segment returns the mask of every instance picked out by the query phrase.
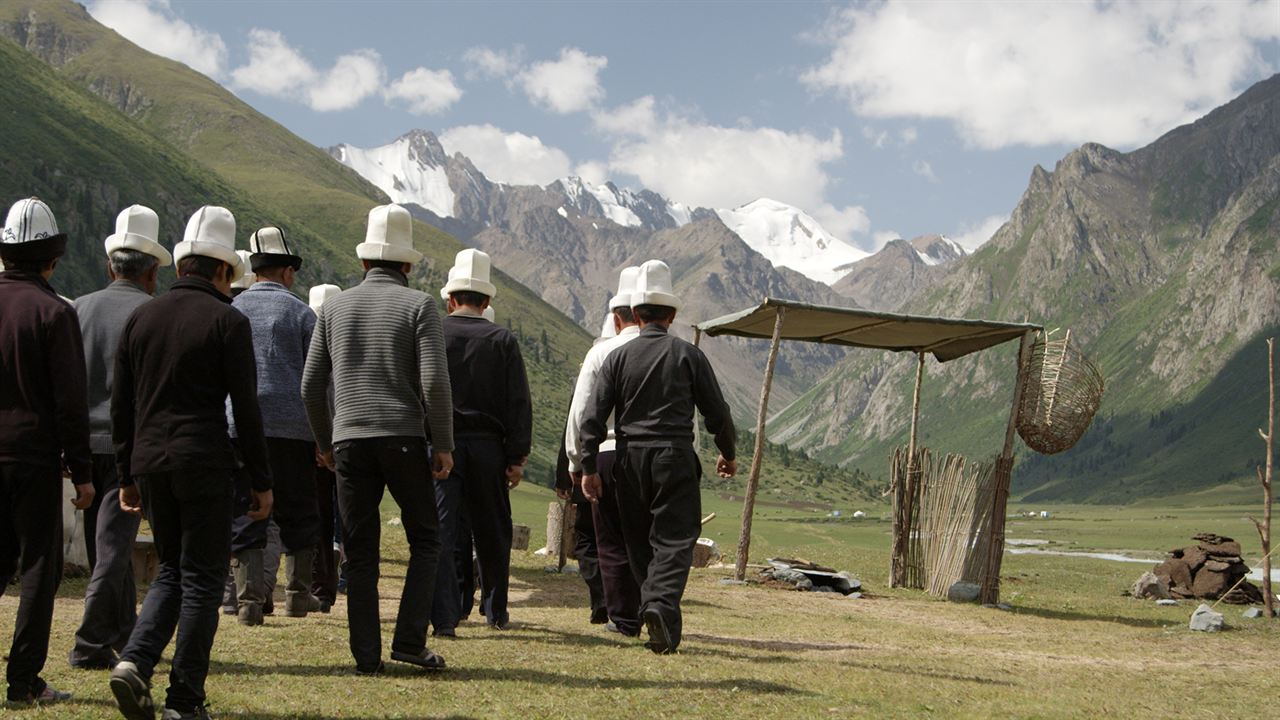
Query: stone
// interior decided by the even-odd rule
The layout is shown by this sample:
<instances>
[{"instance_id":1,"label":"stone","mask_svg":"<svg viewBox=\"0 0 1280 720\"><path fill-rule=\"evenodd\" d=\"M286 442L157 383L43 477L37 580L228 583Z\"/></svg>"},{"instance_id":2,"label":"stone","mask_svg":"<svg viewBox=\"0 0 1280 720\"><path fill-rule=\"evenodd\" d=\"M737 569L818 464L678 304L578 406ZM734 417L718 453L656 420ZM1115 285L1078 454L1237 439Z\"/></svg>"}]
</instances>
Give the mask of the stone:
<instances>
[{"instance_id":1,"label":"stone","mask_svg":"<svg viewBox=\"0 0 1280 720\"><path fill-rule=\"evenodd\" d=\"M1228 538L1222 538L1223 542L1215 544L1200 542L1199 547L1209 555L1223 557L1240 557L1242 552L1241 545L1237 542Z\"/></svg>"},{"instance_id":2,"label":"stone","mask_svg":"<svg viewBox=\"0 0 1280 720\"><path fill-rule=\"evenodd\" d=\"M1192 587L1194 595L1199 598L1217 599L1233 585L1233 577L1227 574L1218 572L1202 572L1196 573Z\"/></svg>"},{"instance_id":3,"label":"stone","mask_svg":"<svg viewBox=\"0 0 1280 720\"><path fill-rule=\"evenodd\" d=\"M529 549L529 545L531 529L528 525L513 524L512 529L512 541L511 550L524 551Z\"/></svg>"},{"instance_id":4,"label":"stone","mask_svg":"<svg viewBox=\"0 0 1280 720\"><path fill-rule=\"evenodd\" d=\"M1187 565L1193 573L1199 569L1204 564L1208 557L1206 553L1198 547L1194 546L1183 549L1180 553L1180 557Z\"/></svg>"},{"instance_id":5,"label":"stone","mask_svg":"<svg viewBox=\"0 0 1280 720\"><path fill-rule=\"evenodd\" d=\"M729 586L736 586L747 585L747 582L744 580L739 580L732 578L722 578L719 582L720 585Z\"/></svg>"},{"instance_id":6,"label":"stone","mask_svg":"<svg viewBox=\"0 0 1280 720\"><path fill-rule=\"evenodd\" d=\"M846 598L855 600L863 598L863 593L859 592L852 592L845 596Z\"/></svg>"},{"instance_id":7,"label":"stone","mask_svg":"<svg viewBox=\"0 0 1280 720\"><path fill-rule=\"evenodd\" d=\"M1156 602L1157 605L1162 606L1175 606L1179 603L1175 600L1170 598L1165 598L1163 599L1158 599Z\"/></svg>"},{"instance_id":8,"label":"stone","mask_svg":"<svg viewBox=\"0 0 1280 720\"><path fill-rule=\"evenodd\" d=\"M1169 558L1155 567L1152 572L1170 588L1180 586L1189 589L1193 587L1192 576L1190 569L1183 558Z\"/></svg>"},{"instance_id":9,"label":"stone","mask_svg":"<svg viewBox=\"0 0 1280 720\"><path fill-rule=\"evenodd\" d=\"M715 541L709 538L698 538L693 550L692 567L699 568L704 568L720 560L722 556Z\"/></svg>"},{"instance_id":10,"label":"stone","mask_svg":"<svg viewBox=\"0 0 1280 720\"><path fill-rule=\"evenodd\" d=\"M1249 607L1242 613L1242 617L1249 619L1261 618L1264 614L1262 609L1255 607Z\"/></svg>"},{"instance_id":11,"label":"stone","mask_svg":"<svg viewBox=\"0 0 1280 720\"><path fill-rule=\"evenodd\" d=\"M847 594L861 590L862 585L859 579L850 577L847 572L842 571L835 574L835 580L833 587L838 591Z\"/></svg>"},{"instance_id":12,"label":"stone","mask_svg":"<svg viewBox=\"0 0 1280 720\"><path fill-rule=\"evenodd\" d=\"M1221 573L1230 569L1234 564L1231 563L1213 559L1209 559L1203 564L1203 569L1213 572Z\"/></svg>"},{"instance_id":13,"label":"stone","mask_svg":"<svg viewBox=\"0 0 1280 720\"><path fill-rule=\"evenodd\" d=\"M947 599L952 602L967 603L976 601L979 597L981 593L981 588L978 584L964 581L958 581L949 587L947 593Z\"/></svg>"},{"instance_id":14,"label":"stone","mask_svg":"<svg viewBox=\"0 0 1280 720\"><path fill-rule=\"evenodd\" d=\"M809 591L814 589L814 584L809 578L805 577L800 581L795 583L795 589L799 591Z\"/></svg>"},{"instance_id":15,"label":"stone","mask_svg":"<svg viewBox=\"0 0 1280 720\"><path fill-rule=\"evenodd\" d=\"M1166 599L1170 597L1170 587L1153 572L1149 571L1144 573L1135 583L1131 590L1132 597L1140 599Z\"/></svg>"},{"instance_id":16,"label":"stone","mask_svg":"<svg viewBox=\"0 0 1280 720\"><path fill-rule=\"evenodd\" d=\"M814 586L813 589L814 592L825 593L838 593L837 589L831 586Z\"/></svg>"},{"instance_id":17,"label":"stone","mask_svg":"<svg viewBox=\"0 0 1280 720\"><path fill-rule=\"evenodd\" d=\"M1214 611L1206 604L1201 604L1192 614L1189 624L1189 629L1194 631L1209 632L1217 632L1222 630L1224 626L1224 618L1222 614Z\"/></svg>"}]
</instances>

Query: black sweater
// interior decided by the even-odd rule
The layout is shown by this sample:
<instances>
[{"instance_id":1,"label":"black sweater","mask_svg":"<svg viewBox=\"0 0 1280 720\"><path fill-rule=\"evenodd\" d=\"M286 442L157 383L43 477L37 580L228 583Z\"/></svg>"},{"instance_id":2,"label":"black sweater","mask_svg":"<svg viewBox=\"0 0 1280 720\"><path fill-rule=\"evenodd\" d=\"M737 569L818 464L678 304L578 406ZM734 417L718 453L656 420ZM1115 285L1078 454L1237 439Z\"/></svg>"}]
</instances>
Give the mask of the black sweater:
<instances>
[{"instance_id":1,"label":"black sweater","mask_svg":"<svg viewBox=\"0 0 1280 720\"><path fill-rule=\"evenodd\" d=\"M229 395L244 463L255 491L272 488L256 388L256 372L251 325L210 282L194 276L178 279L167 293L137 308L126 324L116 359L112 400L112 428L121 485L132 485L134 476L189 468L234 469L239 464L228 435L225 400Z\"/></svg>"},{"instance_id":2,"label":"black sweater","mask_svg":"<svg viewBox=\"0 0 1280 720\"><path fill-rule=\"evenodd\" d=\"M454 438L470 434L496 436L503 440L507 464L515 464L528 456L531 446L532 420L531 402L525 367L517 340L511 332L478 316L457 314L444 318L443 327L454 411Z\"/></svg>"}]
</instances>

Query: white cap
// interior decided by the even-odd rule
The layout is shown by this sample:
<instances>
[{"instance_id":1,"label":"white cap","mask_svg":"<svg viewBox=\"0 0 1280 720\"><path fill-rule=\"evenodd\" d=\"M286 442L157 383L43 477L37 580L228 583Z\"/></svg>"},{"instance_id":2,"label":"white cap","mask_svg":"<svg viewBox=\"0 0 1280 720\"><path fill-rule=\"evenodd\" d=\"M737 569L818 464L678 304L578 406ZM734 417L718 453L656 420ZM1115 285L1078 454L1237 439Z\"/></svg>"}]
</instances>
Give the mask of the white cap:
<instances>
[{"instance_id":1,"label":"white cap","mask_svg":"<svg viewBox=\"0 0 1280 720\"><path fill-rule=\"evenodd\" d=\"M241 277L245 272L246 262L235 250L236 225L234 217L230 211L225 208L216 206L203 206L193 214L186 225L183 242L176 244L173 255L174 261L178 262L191 255L208 257L222 261L233 266L233 277Z\"/></svg>"},{"instance_id":2,"label":"white cap","mask_svg":"<svg viewBox=\"0 0 1280 720\"><path fill-rule=\"evenodd\" d=\"M614 317L612 311L608 311L605 315L602 327L599 335L599 339L607 339L615 337L617 334L614 322Z\"/></svg>"},{"instance_id":3,"label":"white cap","mask_svg":"<svg viewBox=\"0 0 1280 720\"><path fill-rule=\"evenodd\" d=\"M301 268L302 258L295 253L287 240L284 232L280 227L268 226L255 231L249 239L249 250L251 254L251 263L255 271L274 266L287 266L296 269Z\"/></svg>"},{"instance_id":4,"label":"white cap","mask_svg":"<svg viewBox=\"0 0 1280 720\"><path fill-rule=\"evenodd\" d=\"M679 310L681 306L681 301L673 292L673 286L670 268L665 262L658 260L649 260L642 264L636 280L635 291L631 297L631 306L654 305L673 308Z\"/></svg>"},{"instance_id":5,"label":"white cap","mask_svg":"<svg viewBox=\"0 0 1280 720\"><path fill-rule=\"evenodd\" d=\"M489 322L494 323L496 317L495 312L491 304L482 311L482 317Z\"/></svg>"},{"instance_id":6,"label":"white cap","mask_svg":"<svg viewBox=\"0 0 1280 720\"><path fill-rule=\"evenodd\" d=\"M331 299L342 291L339 286L331 284L323 284L310 288L309 294L309 306L318 314L324 303Z\"/></svg>"},{"instance_id":7,"label":"white cap","mask_svg":"<svg viewBox=\"0 0 1280 720\"><path fill-rule=\"evenodd\" d=\"M66 236L60 232L53 214L47 205L36 197L20 200L13 204L8 212L3 230L0 234L0 249L13 260L47 260L60 256L65 252Z\"/></svg>"},{"instance_id":8,"label":"white cap","mask_svg":"<svg viewBox=\"0 0 1280 720\"><path fill-rule=\"evenodd\" d=\"M156 257L160 266L169 266L174 261L171 253L161 245L158 239L159 231L159 218L155 211L147 207L135 204L126 208L119 213L116 220L115 233L107 237L103 245L107 255L120 250L132 250Z\"/></svg>"},{"instance_id":9,"label":"white cap","mask_svg":"<svg viewBox=\"0 0 1280 720\"><path fill-rule=\"evenodd\" d=\"M369 213L367 230L365 242L358 245L356 250L358 259L372 261L381 260L414 264L422 260L424 254L414 249L412 237L412 218L407 209L395 204L374 207Z\"/></svg>"},{"instance_id":10,"label":"white cap","mask_svg":"<svg viewBox=\"0 0 1280 720\"><path fill-rule=\"evenodd\" d=\"M242 290L246 289L255 283L257 279L256 274L251 270L249 262L250 253L244 250L235 250L240 259L242 264L242 272L231 284L231 288Z\"/></svg>"},{"instance_id":11,"label":"white cap","mask_svg":"<svg viewBox=\"0 0 1280 720\"><path fill-rule=\"evenodd\" d=\"M473 249L466 249L457 253L454 265L450 272L450 277L443 290L445 296L456 292L465 291L476 292L487 296L492 299L496 294L496 287L490 282L491 258L484 252Z\"/></svg>"},{"instance_id":12,"label":"white cap","mask_svg":"<svg viewBox=\"0 0 1280 720\"><path fill-rule=\"evenodd\" d=\"M623 268L619 276L619 280L616 294L609 300L609 307L610 311L620 308L627 307L631 307L631 296L635 289L636 279L641 269L637 266Z\"/></svg>"}]
</instances>

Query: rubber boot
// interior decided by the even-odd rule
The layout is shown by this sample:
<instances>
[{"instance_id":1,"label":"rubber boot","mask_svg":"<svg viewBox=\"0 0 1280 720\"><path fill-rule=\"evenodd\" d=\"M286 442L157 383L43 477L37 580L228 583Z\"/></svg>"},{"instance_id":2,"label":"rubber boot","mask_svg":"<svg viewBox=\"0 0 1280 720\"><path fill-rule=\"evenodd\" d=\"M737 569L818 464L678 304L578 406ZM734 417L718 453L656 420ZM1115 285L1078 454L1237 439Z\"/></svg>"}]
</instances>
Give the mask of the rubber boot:
<instances>
[{"instance_id":1,"label":"rubber boot","mask_svg":"<svg viewBox=\"0 0 1280 720\"><path fill-rule=\"evenodd\" d=\"M286 616L298 618L306 617L309 612L314 612L320 609L319 601L310 592L313 575L314 549L308 549L285 555L285 561L287 582L286 593Z\"/></svg>"},{"instance_id":2,"label":"rubber boot","mask_svg":"<svg viewBox=\"0 0 1280 720\"><path fill-rule=\"evenodd\" d=\"M239 623L248 626L263 625L263 602L265 593L263 578L263 551L259 549L241 551L234 554L231 563L237 591L237 612Z\"/></svg>"}]
</instances>

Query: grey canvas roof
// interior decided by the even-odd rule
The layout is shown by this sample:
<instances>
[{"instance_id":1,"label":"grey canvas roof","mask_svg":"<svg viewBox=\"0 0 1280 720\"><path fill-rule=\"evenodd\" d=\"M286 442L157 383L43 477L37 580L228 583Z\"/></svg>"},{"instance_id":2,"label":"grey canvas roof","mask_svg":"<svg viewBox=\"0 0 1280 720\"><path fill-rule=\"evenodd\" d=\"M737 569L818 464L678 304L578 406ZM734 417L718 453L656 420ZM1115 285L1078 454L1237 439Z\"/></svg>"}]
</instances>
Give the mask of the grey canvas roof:
<instances>
[{"instance_id":1,"label":"grey canvas roof","mask_svg":"<svg viewBox=\"0 0 1280 720\"><path fill-rule=\"evenodd\" d=\"M710 336L724 335L768 339L772 337L778 307L785 308L781 339L834 344L906 352L930 352L942 363L1016 339L1031 330L1044 330L1040 325L966 319L919 316L810 304L792 300L766 298L760 305L698 324L698 329Z\"/></svg>"}]
</instances>

